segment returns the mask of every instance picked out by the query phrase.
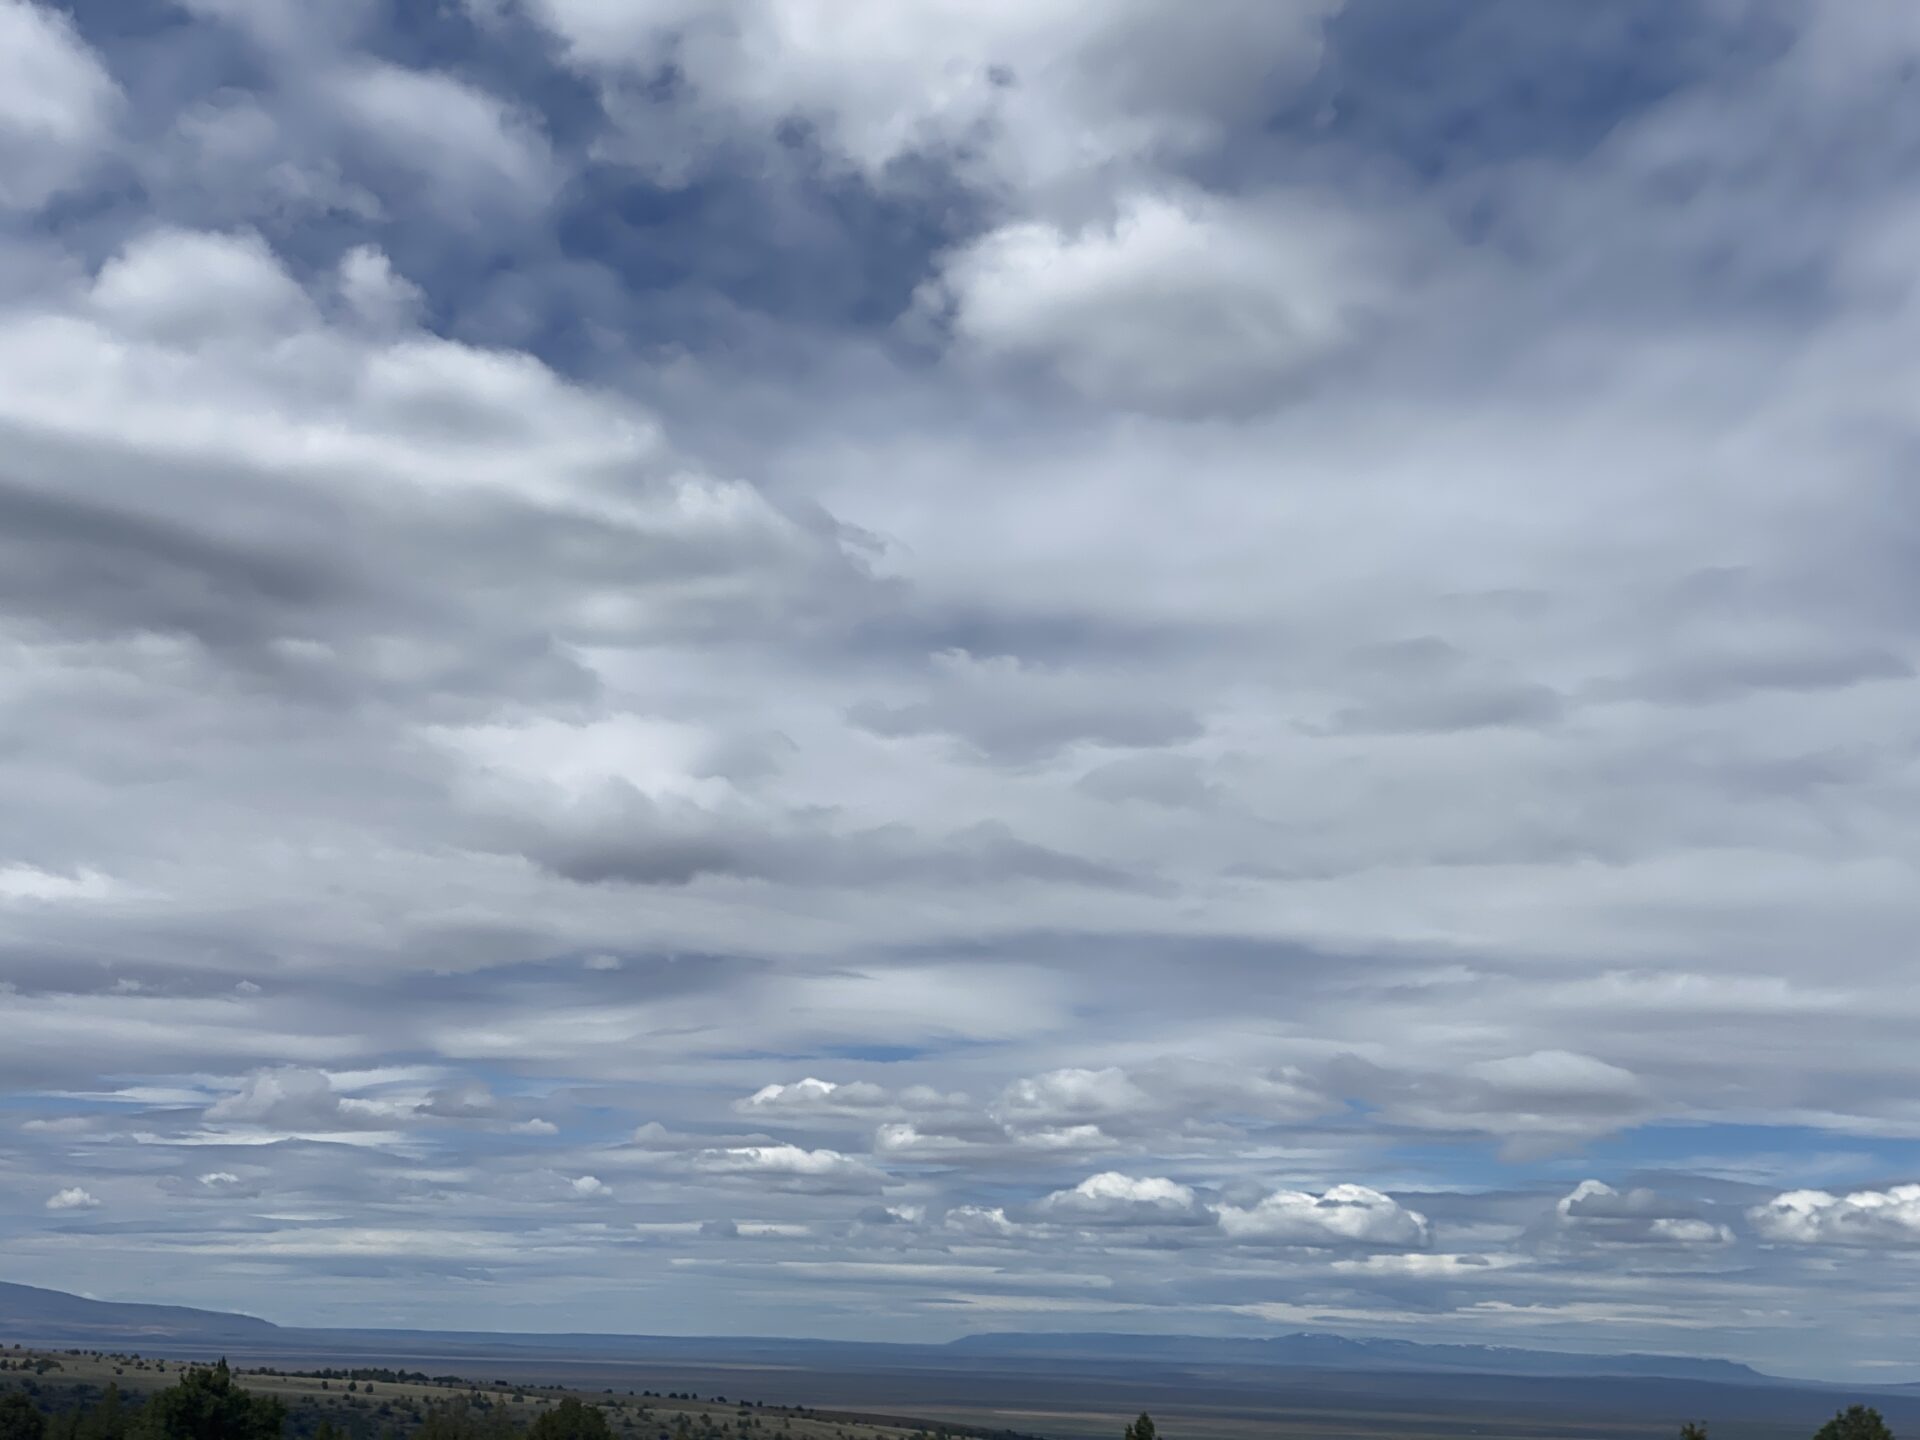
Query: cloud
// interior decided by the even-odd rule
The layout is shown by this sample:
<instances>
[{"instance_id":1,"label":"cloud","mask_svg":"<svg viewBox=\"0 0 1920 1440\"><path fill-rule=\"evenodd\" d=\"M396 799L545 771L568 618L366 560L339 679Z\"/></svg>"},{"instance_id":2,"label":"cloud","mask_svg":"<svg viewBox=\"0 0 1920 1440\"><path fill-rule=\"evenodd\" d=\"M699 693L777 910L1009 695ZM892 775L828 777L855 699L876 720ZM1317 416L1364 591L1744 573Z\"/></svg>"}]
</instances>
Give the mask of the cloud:
<instances>
[{"instance_id":1,"label":"cloud","mask_svg":"<svg viewBox=\"0 0 1920 1440\"><path fill-rule=\"evenodd\" d=\"M1450 1071L1422 1074L1390 1070L1352 1056L1339 1057L1330 1067L1330 1082L1344 1093L1377 1105L1395 1121L1425 1129L1482 1131L1503 1136L1508 1150L1515 1154L1559 1148L1580 1137L1615 1130L1646 1114L1653 1102L1643 1081L1627 1069L1579 1052L1558 1049L1470 1062Z\"/></svg>"},{"instance_id":2,"label":"cloud","mask_svg":"<svg viewBox=\"0 0 1920 1440\"><path fill-rule=\"evenodd\" d=\"M943 1229L971 1238L991 1240L1012 1238L1022 1233L1022 1227L1010 1219L1003 1207L988 1207L973 1205L961 1205L948 1210L941 1222Z\"/></svg>"},{"instance_id":3,"label":"cloud","mask_svg":"<svg viewBox=\"0 0 1920 1440\"><path fill-rule=\"evenodd\" d=\"M1130 1115L1150 1108L1155 1102L1126 1072L1114 1066L1096 1070L1074 1068L1059 1070L1013 1082L999 1100L1000 1112L1015 1120L1051 1120L1065 1118L1091 1118Z\"/></svg>"},{"instance_id":4,"label":"cloud","mask_svg":"<svg viewBox=\"0 0 1920 1440\"><path fill-rule=\"evenodd\" d=\"M92 1194L83 1188L75 1186L60 1190L46 1200L44 1208L51 1211L60 1211L97 1208L100 1203Z\"/></svg>"},{"instance_id":5,"label":"cloud","mask_svg":"<svg viewBox=\"0 0 1920 1440\"><path fill-rule=\"evenodd\" d=\"M895 705L871 699L852 707L849 718L862 728L887 737L946 735L982 759L1005 764L1033 764L1077 743L1108 746L1157 746L1190 739L1199 733L1199 722L1191 712L1167 700L1120 693L1110 680L1036 668L1011 657L977 658L959 650L931 656L926 698Z\"/></svg>"},{"instance_id":6,"label":"cloud","mask_svg":"<svg viewBox=\"0 0 1920 1440\"><path fill-rule=\"evenodd\" d=\"M627 785L612 785L588 802L551 815L522 837L510 835L502 844L527 853L558 876L583 884L686 885L708 877L825 886L895 885L908 887L1035 882L1110 888L1132 883L1123 871L1021 839L998 821L984 821L944 835L926 836L898 823L851 831L825 826L817 813L797 816L730 810L713 811L682 802L660 803Z\"/></svg>"},{"instance_id":7,"label":"cloud","mask_svg":"<svg viewBox=\"0 0 1920 1440\"><path fill-rule=\"evenodd\" d=\"M237 1090L208 1105L204 1117L212 1124L237 1124L298 1131L348 1130L381 1124L394 1118L393 1113L371 1102L344 1098L335 1092L331 1078L321 1070L293 1066L252 1072Z\"/></svg>"},{"instance_id":8,"label":"cloud","mask_svg":"<svg viewBox=\"0 0 1920 1440\"><path fill-rule=\"evenodd\" d=\"M1194 757L1174 754L1142 754L1108 762L1090 769L1077 783L1077 788L1102 800L1120 803L1134 801L1176 809L1205 809L1218 801L1224 795L1220 788L1208 782L1204 763Z\"/></svg>"},{"instance_id":9,"label":"cloud","mask_svg":"<svg viewBox=\"0 0 1920 1440\"><path fill-rule=\"evenodd\" d=\"M1884 1190L1863 1190L1841 1195L1809 1189L1781 1193L1765 1203L1748 1209L1748 1218L1759 1238L1776 1244L1846 1246L1868 1248L1897 1248L1920 1243L1920 1185L1897 1185Z\"/></svg>"},{"instance_id":10,"label":"cloud","mask_svg":"<svg viewBox=\"0 0 1920 1440\"><path fill-rule=\"evenodd\" d=\"M449 200L506 202L518 206L540 203L560 180L538 122L455 76L378 63L362 63L343 67L324 80L341 117L376 141L429 188L450 191Z\"/></svg>"},{"instance_id":11,"label":"cloud","mask_svg":"<svg viewBox=\"0 0 1920 1440\"><path fill-rule=\"evenodd\" d=\"M195 348L212 344L255 341L305 327L317 318L306 293L287 273L259 234L218 234L168 228L154 231L129 244L101 268L88 295L93 309L116 328L166 347Z\"/></svg>"},{"instance_id":12,"label":"cloud","mask_svg":"<svg viewBox=\"0 0 1920 1440\"><path fill-rule=\"evenodd\" d=\"M1089 401L1171 415L1245 412L1273 404L1288 383L1354 339L1379 287L1366 252L1376 247L1369 233L1322 196L1271 197L1254 205L1196 194L1136 193L1121 197L1111 218L1068 230L1044 221L1024 221L981 235L944 258L939 279L921 291L919 303L942 316L957 344L982 356L1042 365Z\"/></svg>"},{"instance_id":13,"label":"cloud","mask_svg":"<svg viewBox=\"0 0 1920 1440\"><path fill-rule=\"evenodd\" d=\"M489 1118L499 1113L500 1103L488 1087L478 1081L468 1080L458 1084L439 1088L431 1092L423 1103L416 1108L416 1113L440 1118L459 1119Z\"/></svg>"},{"instance_id":14,"label":"cloud","mask_svg":"<svg viewBox=\"0 0 1920 1440\"><path fill-rule=\"evenodd\" d=\"M606 1198L613 1193L610 1187L593 1175L583 1175L569 1181L569 1191L575 1198L590 1199Z\"/></svg>"},{"instance_id":15,"label":"cloud","mask_svg":"<svg viewBox=\"0 0 1920 1440\"><path fill-rule=\"evenodd\" d=\"M885 1175L858 1159L830 1149L808 1149L790 1143L713 1148L696 1151L688 1161L695 1172L710 1176L752 1179L761 1184L829 1193L875 1194L884 1185Z\"/></svg>"},{"instance_id":16,"label":"cloud","mask_svg":"<svg viewBox=\"0 0 1920 1440\"><path fill-rule=\"evenodd\" d=\"M71 20L55 8L28 0L0 0L0 209L33 210L82 180L105 157L122 96L97 54L82 40Z\"/></svg>"},{"instance_id":17,"label":"cloud","mask_svg":"<svg viewBox=\"0 0 1920 1440\"><path fill-rule=\"evenodd\" d=\"M716 8L677 3L641 11L603 0L540 0L533 10L562 38L575 65L605 81L613 93L672 58L696 99L746 136L769 136L785 122L809 124L830 153L871 176L916 153L958 155L979 166L981 182L1029 192L1067 183L1074 173L1121 165L1159 150L1205 146L1225 125L1257 116L1273 89L1308 72L1319 54L1319 24L1332 5L1315 3L1292 8L1283 16L1238 0L1210 26L1177 25L1153 5L1130 1L1094 13L1055 0L1029 5L939 3L904 25L881 9L791 4L781 0L740 0ZM638 130L629 133L630 153L666 167L670 157Z\"/></svg>"},{"instance_id":18,"label":"cloud","mask_svg":"<svg viewBox=\"0 0 1920 1440\"><path fill-rule=\"evenodd\" d=\"M770 1083L735 1105L741 1112L863 1113L888 1104L888 1094L882 1087L862 1082L843 1084L808 1077L790 1084Z\"/></svg>"},{"instance_id":19,"label":"cloud","mask_svg":"<svg viewBox=\"0 0 1920 1440\"><path fill-rule=\"evenodd\" d=\"M1584 1180L1556 1203L1555 1213L1559 1230L1564 1236L1586 1243L1697 1246L1726 1245L1735 1239L1731 1227L1703 1216L1698 1206L1641 1186L1623 1191L1597 1180Z\"/></svg>"},{"instance_id":20,"label":"cloud","mask_svg":"<svg viewBox=\"0 0 1920 1440\"><path fill-rule=\"evenodd\" d=\"M1428 1218L1395 1202L1391 1197L1364 1185L1342 1184L1331 1187L1321 1194L1283 1189L1274 1191L1249 1207L1223 1206L1218 1211L1218 1225L1228 1237L1244 1243L1308 1246L1365 1246L1389 1248L1423 1248L1431 1242Z\"/></svg>"},{"instance_id":21,"label":"cloud","mask_svg":"<svg viewBox=\"0 0 1920 1440\"><path fill-rule=\"evenodd\" d=\"M102 1293L178 1289L177 1261L210 1259L196 1302L351 1323L370 1306L470 1327L479 1273L531 1287L583 1328L620 1329L636 1283L693 1331L815 1334L824 1292L847 1333L943 1341L991 1311L1110 1328L1264 1327L1652 1351L1680 1325L1774 1369L1883 1374L1920 1305L1880 1256L1899 1245L1913 1088L1914 535L1907 498L1918 280L1905 94L1920 35L1882 6L1520 6L928 0L915 9L820 0L478 0L401 31L392 5L193 0L156 28L121 6L0 3L0 836L0 1174L54 1178L0 1195L23 1281ZM76 1173L116 1220L103 1230L41 1208Z\"/></svg>"},{"instance_id":22,"label":"cloud","mask_svg":"<svg viewBox=\"0 0 1920 1440\"><path fill-rule=\"evenodd\" d=\"M1102 1225L1179 1225L1207 1223L1211 1217L1192 1188L1163 1177L1136 1178L1117 1172L1102 1172L1084 1179L1071 1189L1053 1192L1036 1203L1035 1211L1048 1219L1070 1223Z\"/></svg>"}]
</instances>

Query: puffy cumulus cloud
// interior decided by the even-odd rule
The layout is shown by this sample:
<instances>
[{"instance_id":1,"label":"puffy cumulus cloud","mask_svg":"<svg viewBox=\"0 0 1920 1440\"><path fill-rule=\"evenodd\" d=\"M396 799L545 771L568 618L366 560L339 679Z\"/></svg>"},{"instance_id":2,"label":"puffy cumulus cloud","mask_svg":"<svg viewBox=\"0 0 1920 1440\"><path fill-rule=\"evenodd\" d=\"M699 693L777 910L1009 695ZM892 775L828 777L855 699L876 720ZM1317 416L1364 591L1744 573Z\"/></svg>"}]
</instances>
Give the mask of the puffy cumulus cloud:
<instances>
[{"instance_id":1,"label":"puffy cumulus cloud","mask_svg":"<svg viewBox=\"0 0 1920 1440\"><path fill-rule=\"evenodd\" d=\"M939 1159L965 1158L981 1151L989 1142L982 1140L925 1132L912 1122L889 1122L876 1127L873 1139L873 1149L877 1155L902 1158Z\"/></svg>"},{"instance_id":2,"label":"puffy cumulus cloud","mask_svg":"<svg viewBox=\"0 0 1920 1440\"><path fill-rule=\"evenodd\" d=\"M83 1187L74 1186L63 1189L48 1197L44 1204L44 1208L50 1211L63 1211L98 1208L100 1201Z\"/></svg>"},{"instance_id":3,"label":"puffy cumulus cloud","mask_svg":"<svg viewBox=\"0 0 1920 1440\"><path fill-rule=\"evenodd\" d=\"M1129 1116L1148 1110L1154 1103L1145 1090L1117 1066L1100 1069L1068 1068L1014 1081L1000 1097L998 1111L1012 1120L1050 1120Z\"/></svg>"},{"instance_id":4,"label":"puffy cumulus cloud","mask_svg":"<svg viewBox=\"0 0 1920 1440\"><path fill-rule=\"evenodd\" d=\"M122 96L98 54L80 37L70 18L55 7L29 0L0 0L0 209L32 210L83 179L106 155Z\"/></svg>"},{"instance_id":5,"label":"puffy cumulus cloud","mask_svg":"<svg viewBox=\"0 0 1920 1440\"><path fill-rule=\"evenodd\" d=\"M363 1102L357 1109L334 1090L331 1078L324 1071L293 1066L256 1072L245 1079L240 1088L207 1106L205 1119L214 1124L229 1123L297 1130L345 1129L372 1118Z\"/></svg>"},{"instance_id":6,"label":"puffy cumulus cloud","mask_svg":"<svg viewBox=\"0 0 1920 1440\"><path fill-rule=\"evenodd\" d=\"M941 1220L942 1228L953 1233L975 1239L998 1240L1011 1239L1023 1233L1023 1227L1009 1218L1004 1208L973 1205L961 1205L949 1209Z\"/></svg>"},{"instance_id":7,"label":"puffy cumulus cloud","mask_svg":"<svg viewBox=\"0 0 1920 1440\"><path fill-rule=\"evenodd\" d=\"M1715 1246L1733 1243L1734 1235L1729 1225L1709 1219L1697 1205L1642 1186L1621 1190L1596 1179L1585 1180L1556 1202L1554 1213L1560 1236L1587 1243L1692 1246Z\"/></svg>"},{"instance_id":8,"label":"puffy cumulus cloud","mask_svg":"<svg viewBox=\"0 0 1920 1440\"><path fill-rule=\"evenodd\" d=\"M883 1087L863 1082L839 1083L808 1077L793 1083L770 1083L735 1105L742 1113L796 1113L861 1114L885 1107L891 1098Z\"/></svg>"},{"instance_id":9,"label":"puffy cumulus cloud","mask_svg":"<svg viewBox=\"0 0 1920 1440\"><path fill-rule=\"evenodd\" d=\"M1382 286L1369 232L1314 196L1273 197L1255 204L1194 194L1134 194L1121 197L1112 216L1068 229L1047 221L1021 221L975 238L944 257L939 278L920 291L920 305L941 317L960 346L995 360L1028 363L1053 373L1089 401L1176 415L1263 410L1297 375L1328 358L1355 335Z\"/></svg>"},{"instance_id":10,"label":"puffy cumulus cloud","mask_svg":"<svg viewBox=\"0 0 1920 1440\"><path fill-rule=\"evenodd\" d=\"M571 1180L568 1185L569 1192L574 1197L580 1199L598 1199L610 1197L613 1193L612 1188L593 1175L582 1175Z\"/></svg>"},{"instance_id":11,"label":"puffy cumulus cloud","mask_svg":"<svg viewBox=\"0 0 1920 1440\"><path fill-rule=\"evenodd\" d=\"M318 317L304 289L288 274L265 241L255 233L209 233L165 227L138 238L102 266L89 291L90 308L116 329L169 348L195 349L212 343L262 340L304 327Z\"/></svg>"},{"instance_id":12,"label":"puffy cumulus cloud","mask_svg":"<svg viewBox=\"0 0 1920 1440\"><path fill-rule=\"evenodd\" d=\"M1219 1227L1229 1238L1245 1243L1293 1246L1366 1246L1421 1249L1430 1243L1430 1225L1425 1215L1404 1207L1388 1195L1361 1184L1339 1184L1320 1194L1284 1189L1275 1191L1248 1207L1222 1205L1217 1213Z\"/></svg>"},{"instance_id":13,"label":"puffy cumulus cloud","mask_svg":"<svg viewBox=\"0 0 1920 1440\"><path fill-rule=\"evenodd\" d=\"M1049 1219L1076 1224L1113 1225L1184 1225L1209 1223L1211 1216L1193 1188L1164 1177L1134 1177L1118 1172L1103 1172L1084 1179L1070 1189L1053 1192L1036 1203L1035 1212Z\"/></svg>"},{"instance_id":14,"label":"puffy cumulus cloud","mask_svg":"<svg viewBox=\"0 0 1920 1440\"><path fill-rule=\"evenodd\" d=\"M1868 1248L1902 1247L1920 1244L1920 1185L1907 1184L1880 1190L1862 1190L1841 1195L1810 1189L1785 1192L1748 1210L1748 1220L1762 1240L1779 1244L1850 1246Z\"/></svg>"}]
</instances>

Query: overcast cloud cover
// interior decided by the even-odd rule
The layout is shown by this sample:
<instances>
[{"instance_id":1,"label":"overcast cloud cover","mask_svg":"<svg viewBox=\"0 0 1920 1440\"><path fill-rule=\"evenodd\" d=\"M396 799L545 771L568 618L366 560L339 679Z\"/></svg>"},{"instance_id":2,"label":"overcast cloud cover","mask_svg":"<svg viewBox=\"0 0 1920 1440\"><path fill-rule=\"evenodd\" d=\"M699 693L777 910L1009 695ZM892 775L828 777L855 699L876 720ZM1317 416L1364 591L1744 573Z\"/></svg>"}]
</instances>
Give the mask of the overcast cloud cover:
<instances>
[{"instance_id":1,"label":"overcast cloud cover","mask_svg":"<svg viewBox=\"0 0 1920 1440\"><path fill-rule=\"evenodd\" d=\"M1920 611L1917 11L1900 0L1291 0L917 0L0 1L0 1247L9 1280L321 1323L942 1338L979 1329L1292 1330L1729 1355L1789 1370L1903 1379L1920 1313L1920 914L1915 623Z\"/></svg>"}]
</instances>

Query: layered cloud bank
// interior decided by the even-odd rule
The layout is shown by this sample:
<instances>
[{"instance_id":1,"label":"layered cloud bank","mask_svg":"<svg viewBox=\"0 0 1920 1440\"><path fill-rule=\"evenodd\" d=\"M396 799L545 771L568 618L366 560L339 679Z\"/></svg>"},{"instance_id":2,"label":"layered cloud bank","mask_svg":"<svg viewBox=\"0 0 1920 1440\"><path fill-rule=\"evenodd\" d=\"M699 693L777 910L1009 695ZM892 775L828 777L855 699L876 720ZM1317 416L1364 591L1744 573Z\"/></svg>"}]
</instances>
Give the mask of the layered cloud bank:
<instances>
[{"instance_id":1,"label":"layered cloud bank","mask_svg":"<svg viewBox=\"0 0 1920 1440\"><path fill-rule=\"evenodd\" d=\"M0 1231L17 1281L253 1310L298 1294L295 1320L942 1337L975 1328L1299 1329L1716 1352L1796 1368L1904 1363L1920 1212L1913 1028L1916 532L1907 492L1916 292L1903 91L1920 38L1884 6L1631 4L1576 14L1468 4L926 4L472 0L435 9L190 0L157 25L114 5L0 0L0 921Z\"/></svg>"}]
</instances>

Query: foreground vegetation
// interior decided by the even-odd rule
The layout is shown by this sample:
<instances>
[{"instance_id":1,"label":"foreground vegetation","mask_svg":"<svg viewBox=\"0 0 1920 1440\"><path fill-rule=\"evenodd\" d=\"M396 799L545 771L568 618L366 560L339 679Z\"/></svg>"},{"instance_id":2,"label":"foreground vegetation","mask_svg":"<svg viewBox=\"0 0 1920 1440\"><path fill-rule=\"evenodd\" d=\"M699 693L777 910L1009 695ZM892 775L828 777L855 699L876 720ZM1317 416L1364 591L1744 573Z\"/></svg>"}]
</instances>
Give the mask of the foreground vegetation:
<instances>
[{"instance_id":1,"label":"foreground vegetation","mask_svg":"<svg viewBox=\"0 0 1920 1440\"><path fill-rule=\"evenodd\" d=\"M233 1371L224 1359L213 1365L194 1365L98 1351L32 1352L16 1347L0 1354L0 1440L966 1440L1032 1440L1015 1432L968 1426L919 1424L681 1393L573 1394L553 1386L487 1382L383 1368ZM1812 1440L1896 1440L1877 1409L1854 1404L1818 1429ZM1160 1440L1156 1423L1144 1412L1126 1426L1122 1440ZM1692 1421L1680 1427L1678 1440L1710 1440L1706 1425Z\"/></svg>"},{"instance_id":2,"label":"foreground vegetation","mask_svg":"<svg viewBox=\"0 0 1920 1440\"><path fill-rule=\"evenodd\" d=\"M993 1440L997 1433L967 1426L918 1424L687 1393L572 1394L561 1387L489 1382L385 1368L323 1369L295 1372L268 1367L236 1372L223 1361L209 1367L100 1351L25 1351L17 1347L0 1354L0 1440L964 1440ZM997 1440L1023 1440L1007 1431Z\"/></svg>"}]
</instances>

